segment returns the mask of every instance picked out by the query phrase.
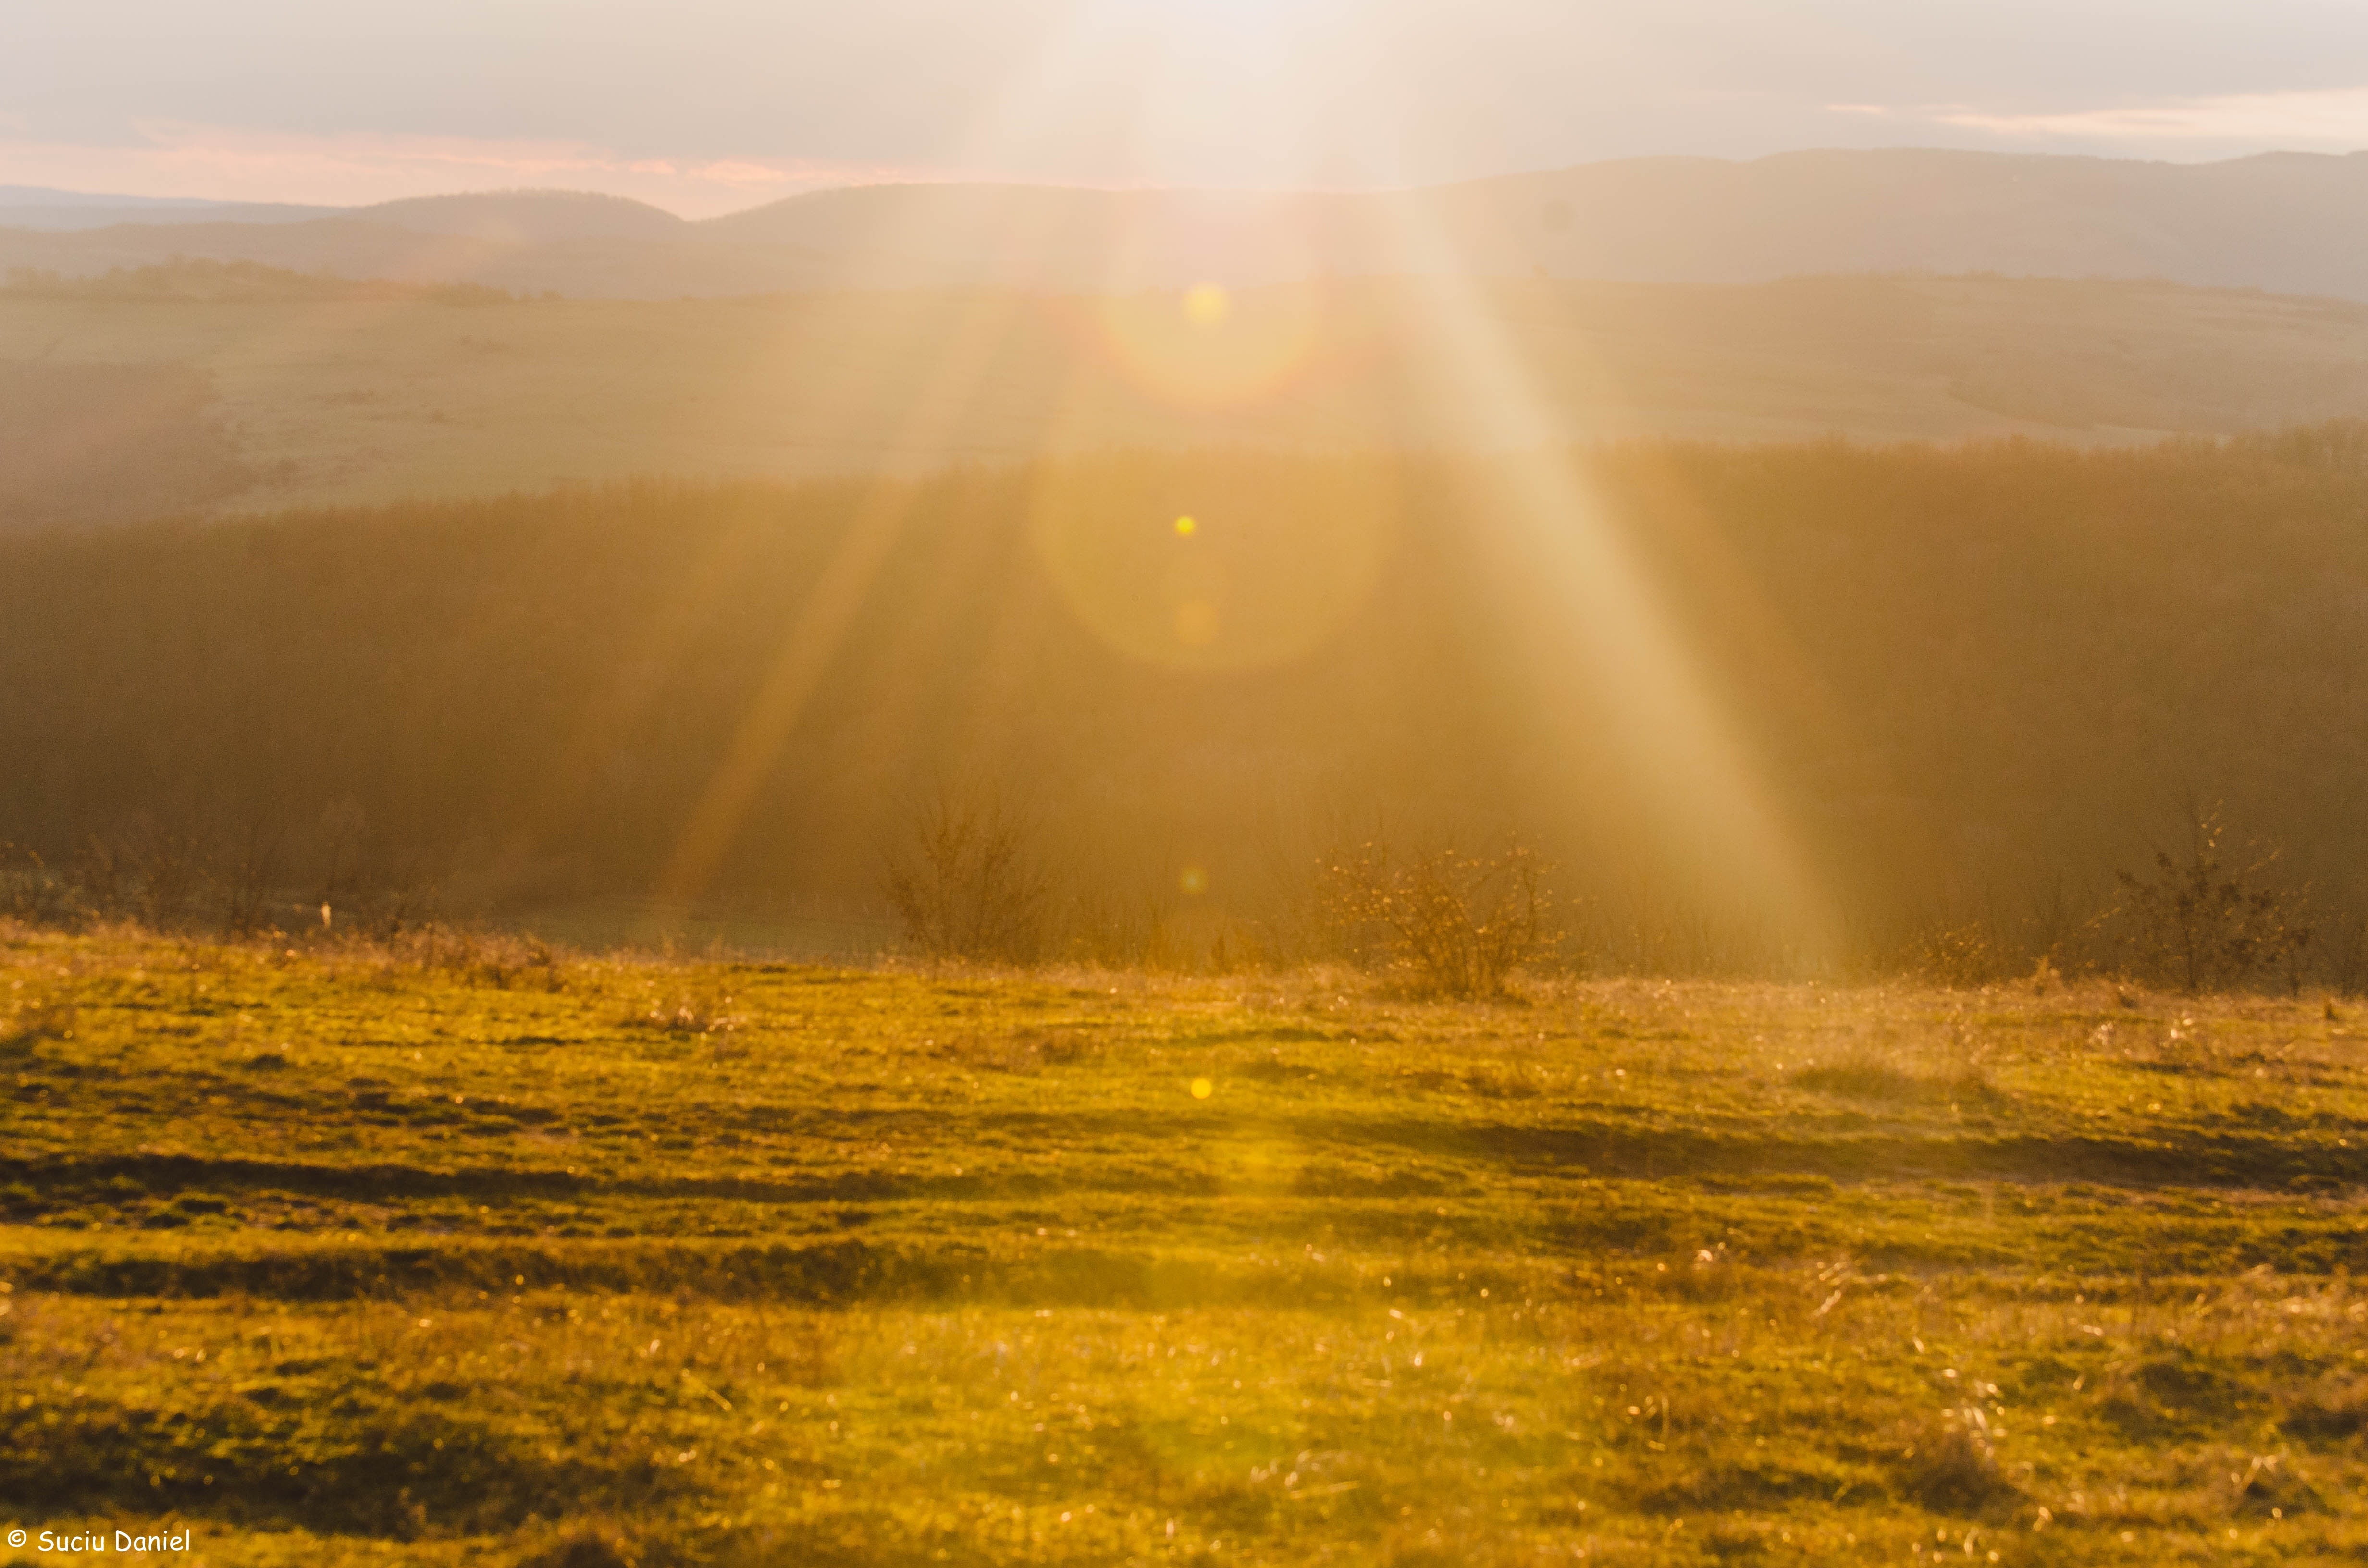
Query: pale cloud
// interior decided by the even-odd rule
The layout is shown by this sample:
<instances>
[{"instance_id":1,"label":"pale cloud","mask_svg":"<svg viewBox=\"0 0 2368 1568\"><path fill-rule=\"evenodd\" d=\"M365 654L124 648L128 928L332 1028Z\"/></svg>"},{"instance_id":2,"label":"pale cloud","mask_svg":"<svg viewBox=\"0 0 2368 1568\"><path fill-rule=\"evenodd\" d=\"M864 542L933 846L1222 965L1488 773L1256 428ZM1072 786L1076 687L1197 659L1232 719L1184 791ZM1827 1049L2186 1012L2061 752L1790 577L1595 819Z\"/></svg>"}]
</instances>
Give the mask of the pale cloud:
<instances>
[{"instance_id":1,"label":"pale cloud","mask_svg":"<svg viewBox=\"0 0 2368 1568\"><path fill-rule=\"evenodd\" d=\"M1963 105L1905 107L1861 104L1829 104L1829 112L1949 127L2025 142L2145 147L2167 151L2190 149L2201 153L2255 147L2346 152L2368 148L2368 86L2270 92L2159 99L2070 111L2002 112Z\"/></svg>"},{"instance_id":2,"label":"pale cloud","mask_svg":"<svg viewBox=\"0 0 2368 1568\"><path fill-rule=\"evenodd\" d=\"M137 139L120 145L40 142L0 137L0 183L225 200L350 205L450 192L528 187L563 187L631 197L697 219L801 190L927 176L927 170L793 159L661 159L624 157L595 145L573 142L356 133L332 136L150 121L136 125Z\"/></svg>"}]
</instances>

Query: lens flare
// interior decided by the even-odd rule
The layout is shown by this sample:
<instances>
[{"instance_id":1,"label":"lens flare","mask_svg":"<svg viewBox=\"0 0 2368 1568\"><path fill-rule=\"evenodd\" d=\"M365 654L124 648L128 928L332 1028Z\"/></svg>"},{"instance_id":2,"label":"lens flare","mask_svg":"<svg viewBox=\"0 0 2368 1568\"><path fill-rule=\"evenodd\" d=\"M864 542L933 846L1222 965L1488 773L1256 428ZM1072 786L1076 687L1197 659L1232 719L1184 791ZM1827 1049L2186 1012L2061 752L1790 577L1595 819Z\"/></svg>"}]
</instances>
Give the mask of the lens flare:
<instances>
[{"instance_id":1,"label":"lens flare","mask_svg":"<svg viewBox=\"0 0 2368 1568\"><path fill-rule=\"evenodd\" d=\"M1031 497L1030 539L1068 607L1082 623L1112 648L1153 665L1213 671L1271 667L1306 656L1333 639L1368 600L1395 528L1403 493L1378 467L1303 459L1231 459L1214 474L1187 457L1087 459L1046 467ZM1168 497L1193 501L1188 511Z\"/></svg>"},{"instance_id":2,"label":"lens flare","mask_svg":"<svg viewBox=\"0 0 2368 1568\"><path fill-rule=\"evenodd\" d=\"M1203 282L1186 290L1183 302L1184 314L1192 324L1205 331L1220 326L1231 312L1231 296L1229 290L1218 284Z\"/></svg>"},{"instance_id":3,"label":"lens flare","mask_svg":"<svg viewBox=\"0 0 2368 1568\"><path fill-rule=\"evenodd\" d=\"M1274 287L1237 294L1212 284L1200 284L1180 292L1162 290L1112 296L1098 304L1099 335L1108 353L1127 380L1162 403L1180 409L1207 412L1232 408L1270 398L1313 369L1323 324L1324 293L1312 286Z\"/></svg>"}]
</instances>

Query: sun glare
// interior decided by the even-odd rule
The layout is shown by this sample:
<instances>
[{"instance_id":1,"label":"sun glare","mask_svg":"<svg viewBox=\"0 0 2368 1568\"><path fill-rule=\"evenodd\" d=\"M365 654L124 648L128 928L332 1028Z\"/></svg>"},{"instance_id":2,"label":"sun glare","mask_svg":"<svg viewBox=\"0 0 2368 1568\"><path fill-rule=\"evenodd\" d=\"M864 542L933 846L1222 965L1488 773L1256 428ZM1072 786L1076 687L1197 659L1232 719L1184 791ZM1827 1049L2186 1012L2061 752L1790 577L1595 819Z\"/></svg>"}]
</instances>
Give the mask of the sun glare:
<instances>
[{"instance_id":1,"label":"sun glare","mask_svg":"<svg viewBox=\"0 0 2368 1568\"><path fill-rule=\"evenodd\" d=\"M1281 286L1237 293L1205 283L1184 290L1148 290L1108 298L1098 306L1099 337L1105 352L1130 382L1164 406L1188 413L1247 409L1276 398L1313 368L1326 312L1324 290L1310 285Z\"/></svg>"},{"instance_id":2,"label":"sun glare","mask_svg":"<svg viewBox=\"0 0 2368 1568\"><path fill-rule=\"evenodd\" d=\"M1186 291L1183 301L1184 313L1192 324L1204 330L1213 329L1224 323L1231 309L1230 292L1220 285L1205 282L1195 285Z\"/></svg>"}]
</instances>

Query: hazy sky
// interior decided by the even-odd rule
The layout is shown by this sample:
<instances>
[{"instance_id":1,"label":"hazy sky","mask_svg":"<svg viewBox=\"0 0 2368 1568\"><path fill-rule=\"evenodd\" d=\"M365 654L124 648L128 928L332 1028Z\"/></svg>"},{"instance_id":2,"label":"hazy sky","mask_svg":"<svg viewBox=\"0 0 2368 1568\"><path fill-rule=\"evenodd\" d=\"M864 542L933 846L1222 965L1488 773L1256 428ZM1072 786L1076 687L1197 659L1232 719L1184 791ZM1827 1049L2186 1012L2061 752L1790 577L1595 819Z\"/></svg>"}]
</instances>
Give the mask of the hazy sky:
<instances>
[{"instance_id":1,"label":"hazy sky","mask_svg":"<svg viewBox=\"0 0 2368 1568\"><path fill-rule=\"evenodd\" d=\"M1417 183L1656 152L1739 156L1817 146L1929 145L2092 152L2191 161L2270 149L2368 149L2368 0L0 0L0 184L249 199L352 202L452 189L553 185L632 194L694 216L748 205L824 183L933 176L1247 185Z\"/></svg>"}]
</instances>

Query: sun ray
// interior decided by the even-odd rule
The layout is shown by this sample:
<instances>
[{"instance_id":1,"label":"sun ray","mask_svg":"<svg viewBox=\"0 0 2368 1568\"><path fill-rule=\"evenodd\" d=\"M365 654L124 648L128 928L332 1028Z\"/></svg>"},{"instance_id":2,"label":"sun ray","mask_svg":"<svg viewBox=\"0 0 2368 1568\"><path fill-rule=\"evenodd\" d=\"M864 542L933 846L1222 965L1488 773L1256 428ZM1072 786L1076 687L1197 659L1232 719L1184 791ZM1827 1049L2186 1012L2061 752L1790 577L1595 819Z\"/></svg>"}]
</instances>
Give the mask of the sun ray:
<instances>
[{"instance_id":1,"label":"sun ray","mask_svg":"<svg viewBox=\"0 0 2368 1568\"><path fill-rule=\"evenodd\" d=\"M1541 706L1565 778L1608 747L1634 780L1661 844L1686 858L1695 885L1723 892L1743 911L1774 924L1803 961L1822 964L1838 950L1839 915L1734 722L1722 711L1701 664L1569 448L1567 433L1543 403L1483 283L1466 271L1416 202L1392 204L1395 252L1408 262L1425 362L1439 369L1427 392L1469 421L1475 412L1493 432L1503 518L1512 532L1513 553L1545 610L1528 625ZM1600 714L1611 733L1595 734L1574 722L1580 713Z\"/></svg>"}]
</instances>

